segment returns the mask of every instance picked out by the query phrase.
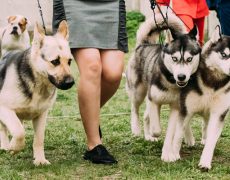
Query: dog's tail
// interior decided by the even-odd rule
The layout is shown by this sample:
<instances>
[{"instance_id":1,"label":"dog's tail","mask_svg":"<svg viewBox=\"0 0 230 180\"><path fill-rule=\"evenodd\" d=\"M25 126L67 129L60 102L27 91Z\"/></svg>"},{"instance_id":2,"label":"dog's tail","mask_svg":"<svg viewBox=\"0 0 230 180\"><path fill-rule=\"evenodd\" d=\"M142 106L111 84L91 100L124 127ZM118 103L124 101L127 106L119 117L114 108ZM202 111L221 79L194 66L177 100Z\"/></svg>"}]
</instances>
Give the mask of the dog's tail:
<instances>
[{"instance_id":1,"label":"dog's tail","mask_svg":"<svg viewBox=\"0 0 230 180\"><path fill-rule=\"evenodd\" d=\"M182 21L171 11L170 10L167 14L167 19L168 27L166 23L164 23L164 20L161 14L159 13L156 14L155 17L153 16L147 19L146 20L146 21L142 23L137 32L137 39L136 44L137 46L143 43L156 43L158 42L159 34L162 31L168 29L173 30L177 32L186 33L186 28ZM164 15L166 18L166 15L164 11Z\"/></svg>"}]
</instances>

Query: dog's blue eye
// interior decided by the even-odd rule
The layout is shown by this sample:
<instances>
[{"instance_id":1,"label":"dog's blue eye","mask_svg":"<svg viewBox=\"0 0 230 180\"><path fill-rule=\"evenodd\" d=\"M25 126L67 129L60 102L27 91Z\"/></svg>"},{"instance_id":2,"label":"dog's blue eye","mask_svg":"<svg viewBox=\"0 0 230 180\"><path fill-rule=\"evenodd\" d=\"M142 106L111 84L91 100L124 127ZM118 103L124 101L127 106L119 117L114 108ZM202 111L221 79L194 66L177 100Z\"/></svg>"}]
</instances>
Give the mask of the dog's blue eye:
<instances>
[{"instance_id":1,"label":"dog's blue eye","mask_svg":"<svg viewBox=\"0 0 230 180\"><path fill-rule=\"evenodd\" d=\"M187 62L191 62L193 58L194 57L189 57L188 59L187 57Z\"/></svg>"},{"instance_id":2,"label":"dog's blue eye","mask_svg":"<svg viewBox=\"0 0 230 180\"><path fill-rule=\"evenodd\" d=\"M175 63L176 62L178 61L177 57L172 57L172 59Z\"/></svg>"},{"instance_id":3,"label":"dog's blue eye","mask_svg":"<svg viewBox=\"0 0 230 180\"><path fill-rule=\"evenodd\" d=\"M221 54L223 58L227 57L226 53L222 52L221 53Z\"/></svg>"},{"instance_id":4,"label":"dog's blue eye","mask_svg":"<svg viewBox=\"0 0 230 180\"><path fill-rule=\"evenodd\" d=\"M58 66L60 63L60 59L58 58L56 59L51 61L51 62L54 66Z\"/></svg>"}]
</instances>

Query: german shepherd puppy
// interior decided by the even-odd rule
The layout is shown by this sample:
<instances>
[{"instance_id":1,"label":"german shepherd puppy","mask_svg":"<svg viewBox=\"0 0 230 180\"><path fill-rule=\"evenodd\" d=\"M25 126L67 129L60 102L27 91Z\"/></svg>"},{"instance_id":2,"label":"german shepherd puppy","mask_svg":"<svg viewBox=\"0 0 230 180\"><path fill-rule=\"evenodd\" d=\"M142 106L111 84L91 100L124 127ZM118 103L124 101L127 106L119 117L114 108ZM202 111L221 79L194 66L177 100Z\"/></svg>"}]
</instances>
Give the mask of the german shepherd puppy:
<instances>
[{"instance_id":1,"label":"german shepherd puppy","mask_svg":"<svg viewBox=\"0 0 230 180\"><path fill-rule=\"evenodd\" d=\"M216 29L210 40L204 45L202 52L202 57L201 62L198 69L196 78L193 81L193 83L188 84L181 93L180 97L181 113L181 118L178 122L173 142L173 147L171 148L174 152L178 160L180 157L179 151L180 151L182 138L184 131L186 134L186 128L189 124L192 117L197 113L203 116L205 121L203 128L202 143L205 145L202 153L200 161L199 166L202 170L207 170L211 169L211 163L214 151L217 141L221 134L224 124L224 120L226 115L229 110L230 104L230 36L222 36L218 27Z\"/></svg>"},{"instance_id":2,"label":"german shepherd puppy","mask_svg":"<svg viewBox=\"0 0 230 180\"><path fill-rule=\"evenodd\" d=\"M70 50L68 42L68 27L66 21L62 21L59 26L57 33L53 36L46 36L43 30L37 25L35 25L34 32L34 38L32 43L32 47L24 51L12 51L6 54L0 62L0 123L2 124L1 133L1 149L9 150L13 153L18 152L24 148L25 144L25 131L21 120L33 120L34 135L33 152L35 165L46 164L50 164L48 160L46 160L44 152L44 133L48 110L53 104L56 98L56 88L64 90L71 88L74 83L74 80L70 73L70 64L72 56ZM12 137L10 143L6 132L9 131Z\"/></svg>"}]
</instances>

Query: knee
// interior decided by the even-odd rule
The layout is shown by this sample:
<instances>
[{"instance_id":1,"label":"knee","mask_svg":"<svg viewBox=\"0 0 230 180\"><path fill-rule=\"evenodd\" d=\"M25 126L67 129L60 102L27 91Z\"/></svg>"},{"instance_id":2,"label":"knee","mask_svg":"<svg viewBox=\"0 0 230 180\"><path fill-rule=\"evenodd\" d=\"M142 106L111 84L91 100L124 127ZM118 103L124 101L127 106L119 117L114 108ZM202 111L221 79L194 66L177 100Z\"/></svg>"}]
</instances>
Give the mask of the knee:
<instances>
[{"instance_id":1,"label":"knee","mask_svg":"<svg viewBox=\"0 0 230 180\"><path fill-rule=\"evenodd\" d=\"M122 77L123 69L123 65L119 66L121 67L114 67L103 69L102 76L103 80L107 82L108 83L116 83L120 82L120 81Z\"/></svg>"},{"instance_id":2,"label":"knee","mask_svg":"<svg viewBox=\"0 0 230 180\"><path fill-rule=\"evenodd\" d=\"M101 63L100 56L93 56L89 55L83 58L87 61L84 63L84 67L82 67L82 71L80 72L81 76L82 77L83 77L89 80L95 79L99 79L101 76L102 71L102 67Z\"/></svg>"},{"instance_id":3,"label":"knee","mask_svg":"<svg viewBox=\"0 0 230 180\"><path fill-rule=\"evenodd\" d=\"M121 70L106 70L108 71L103 71L102 77L104 81L106 81L108 83L116 83L120 82L122 76L122 72L124 71Z\"/></svg>"}]
</instances>

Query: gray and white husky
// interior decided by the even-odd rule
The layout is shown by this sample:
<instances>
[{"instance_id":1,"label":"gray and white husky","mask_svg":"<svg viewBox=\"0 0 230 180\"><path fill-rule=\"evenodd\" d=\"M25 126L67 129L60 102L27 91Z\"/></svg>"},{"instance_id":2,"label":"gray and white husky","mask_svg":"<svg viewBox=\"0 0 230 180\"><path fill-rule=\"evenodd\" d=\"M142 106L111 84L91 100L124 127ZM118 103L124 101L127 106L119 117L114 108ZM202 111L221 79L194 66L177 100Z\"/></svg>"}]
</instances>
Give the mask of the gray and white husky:
<instances>
[{"instance_id":1,"label":"gray and white husky","mask_svg":"<svg viewBox=\"0 0 230 180\"><path fill-rule=\"evenodd\" d=\"M33 123L34 133L33 152L35 165L45 164L49 164L49 161L45 159L44 148L44 139L45 127L48 110L54 103L56 96L56 88L63 89L63 90L71 88L74 83L74 80L70 73L70 62L72 57L67 39L68 39L68 27L66 21L62 21L59 26L57 33L53 36L46 36L41 28L37 24L34 29L34 38L32 43L32 47L24 51L13 51L6 53L0 63L0 121L1 127L0 134L1 148L15 153L23 149L25 145L25 132L22 121L31 119ZM12 137L10 143L7 134L8 130Z\"/></svg>"},{"instance_id":2,"label":"gray and white husky","mask_svg":"<svg viewBox=\"0 0 230 180\"><path fill-rule=\"evenodd\" d=\"M178 18L173 14L168 15L168 24L173 38L174 39L164 46L157 44L156 33L157 35L160 26L162 31L162 29L167 29L166 25L160 23L162 19L161 15L156 16L156 21L159 25L156 25L154 19L147 20L140 28L137 35L137 47L134 53L128 63L126 74L127 80L126 87L131 103L131 127L133 135L140 135L141 132L139 122L139 108L145 97L147 96L146 101L146 109L144 117L144 135L146 140L155 141L161 133L160 120L160 109L162 104L169 104L171 109L168 127L162 154L162 159L167 161L174 154L169 154L171 146L172 139L179 114L179 91L186 86L188 82L196 71L199 63L201 49L196 39L197 31L195 27L186 35L184 26ZM191 132L186 139L187 143L193 145L194 143L194 139Z\"/></svg>"},{"instance_id":3,"label":"gray and white husky","mask_svg":"<svg viewBox=\"0 0 230 180\"><path fill-rule=\"evenodd\" d=\"M226 36L221 36L219 28L216 29L210 40L206 43L202 50L202 57L200 65L197 72L197 77L193 81L193 83L191 83L185 87L181 94L180 102L181 106L181 111L180 113L182 118L178 122L175 135L173 142L173 148L175 155L179 160L180 156L179 153L181 146L182 137L184 132L194 114L198 113L204 117L202 140L201 142L205 145L200 160L199 167L205 170L211 169L211 163L215 147L218 139L222 131L224 124L224 119L229 109L230 105L230 37Z\"/></svg>"}]
</instances>

